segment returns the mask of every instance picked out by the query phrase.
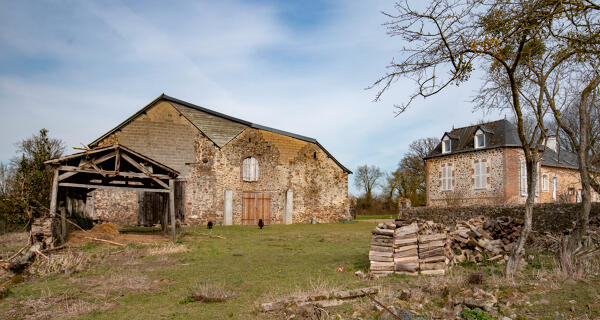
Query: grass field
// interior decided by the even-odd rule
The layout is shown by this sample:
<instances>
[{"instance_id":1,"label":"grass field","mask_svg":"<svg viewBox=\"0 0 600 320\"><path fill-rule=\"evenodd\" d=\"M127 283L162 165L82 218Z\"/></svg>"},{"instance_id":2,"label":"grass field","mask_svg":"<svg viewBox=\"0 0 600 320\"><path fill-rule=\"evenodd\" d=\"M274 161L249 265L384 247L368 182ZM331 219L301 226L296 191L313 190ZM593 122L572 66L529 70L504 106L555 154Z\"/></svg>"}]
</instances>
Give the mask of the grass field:
<instances>
[{"instance_id":1,"label":"grass field","mask_svg":"<svg viewBox=\"0 0 600 320\"><path fill-rule=\"evenodd\" d=\"M0 300L0 318L15 319L77 318L86 319L273 319L281 316L258 312L259 303L272 301L294 293L308 293L326 289L348 289L378 285L383 289L378 298L388 304L395 304L426 316L456 313L449 305L449 297L467 287L482 287L498 296L500 313L507 315L517 314L522 318L555 319L558 313L564 319L578 318L586 319L600 316L600 310L595 309L600 298L600 278L597 272L579 282L565 282L557 276L551 257L536 255L536 260L525 268L522 277L514 281L505 281L502 277L502 266L491 263L479 266L466 264L454 267L448 277L412 277L395 275L375 280L362 279L353 275L358 269L367 272L370 231L375 225L371 223L270 226L261 231L255 227L218 227L211 232L203 228L187 228L178 245L167 243L125 246L120 248L89 243L56 256L69 257L64 264L85 260L66 274L52 268L41 258L30 269L34 274L26 277L23 282L11 285L9 295ZM375 319L381 314L368 299L362 298L333 309L329 313L340 315L330 319ZM192 302L189 298L197 287L213 286L231 291L236 297L221 303ZM0 253L4 255L19 248L24 236L4 235L13 240L0 242ZM483 272L488 279L481 285L466 285L467 274L475 271ZM402 289L412 290L411 298L405 302L398 298ZM343 272L336 271L343 266Z\"/></svg>"}]
</instances>

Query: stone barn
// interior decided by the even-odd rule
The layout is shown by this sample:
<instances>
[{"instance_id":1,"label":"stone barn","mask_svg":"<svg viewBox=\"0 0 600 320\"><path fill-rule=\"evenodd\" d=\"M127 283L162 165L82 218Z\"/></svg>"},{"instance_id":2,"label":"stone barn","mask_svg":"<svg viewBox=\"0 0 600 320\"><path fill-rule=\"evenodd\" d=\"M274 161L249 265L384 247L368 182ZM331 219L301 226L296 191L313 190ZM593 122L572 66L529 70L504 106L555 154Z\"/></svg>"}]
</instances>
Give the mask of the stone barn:
<instances>
[{"instance_id":1,"label":"stone barn","mask_svg":"<svg viewBox=\"0 0 600 320\"><path fill-rule=\"evenodd\" d=\"M186 224L204 224L209 221L225 225L256 225L260 218L267 224L307 223L313 220L320 222L331 222L349 219L348 176L351 172L340 163L315 139L259 125L216 112L163 94L120 124L91 143L90 148L120 144L158 161L180 172L175 189L176 218ZM167 197L160 194L137 191L115 191L98 189L89 195L87 212L96 220L111 221L126 225L150 225L158 222L159 216L166 208Z\"/></svg>"}]
</instances>

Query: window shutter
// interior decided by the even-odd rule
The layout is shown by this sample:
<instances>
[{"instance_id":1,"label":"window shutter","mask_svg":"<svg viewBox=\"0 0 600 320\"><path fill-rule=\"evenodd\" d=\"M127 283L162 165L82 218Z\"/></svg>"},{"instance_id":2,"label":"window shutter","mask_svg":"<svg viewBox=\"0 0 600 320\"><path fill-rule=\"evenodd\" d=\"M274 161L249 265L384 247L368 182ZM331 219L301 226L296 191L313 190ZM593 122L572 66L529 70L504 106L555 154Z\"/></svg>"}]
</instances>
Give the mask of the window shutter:
<instances>
[{"instance_id":1,"label":"window shutter","mask_svg":"<svg viewBox=\"0 0 600 320\"><path fill-rule=\"evenodd\" d=\"M257 181L259 176L259 168L258 161L254 158L252 158L254 167L253 174L254 174L253 178L254 180L252 181Z\"/></svg>"},{"instance_id":2,"label":"window shutter","mask_svg":"<svg viewBox=\"0 0 600 320\"><path fill-rule=\"evenodd\" d=\"M520 180L521 194L522 196L526 196L527 194L527 180L526 165L524 160L521 160L520 163Z\"/></svg>"}]
</instances>

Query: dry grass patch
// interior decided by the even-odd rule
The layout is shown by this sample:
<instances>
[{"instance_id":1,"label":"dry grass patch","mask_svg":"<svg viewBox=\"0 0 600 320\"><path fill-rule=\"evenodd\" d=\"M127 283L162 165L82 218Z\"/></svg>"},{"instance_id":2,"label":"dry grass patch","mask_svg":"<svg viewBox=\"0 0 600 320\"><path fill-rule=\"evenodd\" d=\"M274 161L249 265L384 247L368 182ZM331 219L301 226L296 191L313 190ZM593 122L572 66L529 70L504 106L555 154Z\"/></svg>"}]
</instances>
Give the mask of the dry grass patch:
<instances>
[{"instance_id":1,"label":"dry grass patch","mask_svg":"<svg viewBox=\"0 0 600 320\"><path fill-rule=\"evenodd\" d=\"M39 276L46 276L54 274L59 274L63 273L68 274L85 270L90 260L85 255L70 250L62 253L56 253L43 257L38 255L32 265L30 266L29 271L33 274Z\"/></svg>"},{"instance_id":2,"label":"dry grass patch","mask_svg":"<svg viewBox=\"0 0 600 320\"><path fill-rule=\"evenodd\" d=\"M93 311L110 309L114 304L114 300L100 299L96 298L89 301L78 297L78 294L72 290L68 290L58 295L54 294L48 289L42 291L42 295L38 298L20 301L11 308L6 315L9 318L34 319L48 319L67 318L74 317L89 313Z\"/></svg>"},{"instance_id":3,"label":"dry grass patch","mask_svg":"<svg viewBox=\"0 0 600 320\"><path fill-rule=\"evenodd\" d=\"M165 255L179 253L189 252L191 250L182 244L178 244L168 243L166 244L161 246L148 248L147 251L147 255L151 256L160 255Z\"/></svg>"},{"instance_id":4,"label":"dry grass patch","mask_svg":"<svg viewBox=\"0 0 600 320\"><path fill-rule=\"evenodd\" d=\"M235 297L236 295L233 291L227 288L224 283L207 283L201 282L196 284L190 288L191 293L187 300L197 301L207 303L222 302L226 301Z\"/></svg>"}]
</instances>

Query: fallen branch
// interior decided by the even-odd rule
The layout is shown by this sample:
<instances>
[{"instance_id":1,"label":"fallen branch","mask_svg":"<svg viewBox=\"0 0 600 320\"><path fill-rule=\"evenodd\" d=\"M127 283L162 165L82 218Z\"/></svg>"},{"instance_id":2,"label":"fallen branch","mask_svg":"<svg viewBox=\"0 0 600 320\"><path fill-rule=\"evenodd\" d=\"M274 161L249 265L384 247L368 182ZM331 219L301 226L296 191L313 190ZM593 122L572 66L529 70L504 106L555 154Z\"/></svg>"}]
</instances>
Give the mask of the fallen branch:
<instances>
[{"instance_id":1,"label":"fallen branch","mask_svg":"<svg viewBox=\"0 0 600 320\"><path fill-rule=\"evenodd\" d=\"M316 304L321 304L322 307L329 306L338 305L348 300L358 298L366 295L370 293L373 294L379 293L377 288L370 287L361 289L343 291L321 292L316 294L303 296L294 296L284 299L268 303L261 304L261 311L268 312L285 309L291 305Z\"/></svg>"},{"instance_id":2,"label":"fallen branch","mask_svg":"<svg viewBox=\"0 0 600 320\"><path fill-rule=\"evenodd\" d=\"M37 254L40 255L48 260L49 260L48 256L44 255L42 252L37 249L32 250Z\"/></svg>"},{"instance_id":3,"label":"fallen branch","mask_svg":"<svg viewBox=\"0 0 600 320\"><path fill-rule=\"evenodd\" d=\"M124 246L124 244L119 243L107 240L97 238L89 237L84 237L84 238L92 240L101 242L105 242L111 244L119 246Z\"/></svg>"},{"instance_id":4,"label":"fallen branch","mask_svg":"<svg viewBox=\"0 0 600 320\"><path fill-rule=\"evenodd\" d=\"M67 245L65 244L52 248L46 249L41 251L42 253L46 253L48 252L60 250L67 247Z\"/></svg>"},{"instance_id":5,"label":"fallen branch","mask_svg":"<svg viewBox=\"0 0 600 320\"><path fill-rule=\"evenodd\" d=\"M7 262L11 261L13 259L18 255L26 248L29 247L27 246L29 245L25 246L20 249L14 254L12 256L5 260L3 260L1 261Z\"/></svg>"},{"instance_id":6,"label":"fallen branch","mask_svg":"<svg viewBox=\"0 0 600 320\"><path fill-rule=\"evenodd\" d=\"M78 225L71 221L67 219L66 220L67 222L73 225L79 229L84 232L88 232L89 231L85 230Z\"/></svg>"},{"instance_id":7,"label":"fallen branch","mask_svg":"<svg viewBox=\"0 0 600 320\"><path fill-rule=\"evenodd\" d=\"M381 307L395 318L395 319L404 320L404 319L394 313L387 307L380 302L378 301L368 293L364 292L366 296L370 299L375 303Z\"/></svg>"}]
</instances>

